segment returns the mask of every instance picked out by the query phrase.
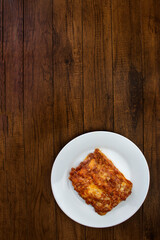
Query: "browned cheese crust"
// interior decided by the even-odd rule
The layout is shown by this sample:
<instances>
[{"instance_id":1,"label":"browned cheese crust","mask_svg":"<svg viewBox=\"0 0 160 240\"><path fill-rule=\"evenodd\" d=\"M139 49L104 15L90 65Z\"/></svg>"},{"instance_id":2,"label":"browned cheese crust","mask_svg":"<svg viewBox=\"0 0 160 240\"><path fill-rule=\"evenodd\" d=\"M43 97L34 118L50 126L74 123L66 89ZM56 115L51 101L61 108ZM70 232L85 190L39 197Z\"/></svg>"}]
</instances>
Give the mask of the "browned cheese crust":
<instances>
[{"instance_id":1,"label":"browned cheese crust","mask_svg":"<svg viewBox=\"0 0 160 240\"><path fill-rule=\"evenodd\" d=\"M73 187L78 193L86 202L87 204L91 204L94 208L97 213L101 215L104 215L118 205L122 200L126 200L127 197L131 194L132 184L129 180L127 180L124 176L114 165L111 160L108 159L99 149L95 149L94 153L90 153L84 160L85 161L81 162L77 168L73 168L71 169L69 178L72 182Z\"/></svg>"}]
</instances>

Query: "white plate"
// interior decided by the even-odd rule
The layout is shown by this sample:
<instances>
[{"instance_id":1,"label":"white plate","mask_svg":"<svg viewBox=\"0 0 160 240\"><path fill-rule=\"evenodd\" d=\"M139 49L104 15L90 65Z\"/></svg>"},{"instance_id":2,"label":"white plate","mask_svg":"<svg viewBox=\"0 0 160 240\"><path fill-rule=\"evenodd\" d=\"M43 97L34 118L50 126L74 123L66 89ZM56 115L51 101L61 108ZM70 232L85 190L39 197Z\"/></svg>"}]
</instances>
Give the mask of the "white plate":
<instances>
[{"instance_id":1,"label":"white plate","mask_svg":"<svg viewBox=\"0 0 160 240\"><path fill-rule=\"evenodd\" d=\"M86 226L100 228L113 226L123 222L129 218L140 208L146 197L149 186L149 179L150 179L148 166L144 156L138 147L128 139L118 134L102 131L97 131L84 134L77 137L68 143L60 152L56 158L52 168L51 179L51 183L53 194L57 203L65 214L75 221ZM91 205L87 205L74 189L69 179L68 179L71 168L79 165L89 153L94 151L95 148L99 148L107 157L111 159L114 164L125 176L128 179L133 183L132 194L128 197L126 201L123 201L105 215L101 216L96 213Z\"/></svg>"}]
</instances>

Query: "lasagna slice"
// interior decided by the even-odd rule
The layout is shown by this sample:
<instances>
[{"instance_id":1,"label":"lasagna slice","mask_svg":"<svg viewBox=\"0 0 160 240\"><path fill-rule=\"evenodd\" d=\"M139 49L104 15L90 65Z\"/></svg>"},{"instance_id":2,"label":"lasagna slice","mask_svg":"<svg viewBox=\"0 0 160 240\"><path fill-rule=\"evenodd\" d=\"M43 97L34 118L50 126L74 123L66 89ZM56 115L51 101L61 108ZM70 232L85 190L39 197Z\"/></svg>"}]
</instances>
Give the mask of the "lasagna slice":
<instances>
[{"instance_id":1,"label":"lasagna slice","mask_svg":"<svg viewBox=\"0 0 160 240\"><path fill-rule=\"evenodd\" d=\"M126 199L131 193L132 187L132 183L128 180L125 177L114 165L111 160L108 159L99 149L95 149L94 153L90 153L84 160L84 161L80 163L78 167L71 169L69 178L71 181L74 188L78 193L86 202L87 204L91 204L94 208L97 213L101 215L104 215L111 210L116 206L122 201Z\"/></svg>"}]
</instances>

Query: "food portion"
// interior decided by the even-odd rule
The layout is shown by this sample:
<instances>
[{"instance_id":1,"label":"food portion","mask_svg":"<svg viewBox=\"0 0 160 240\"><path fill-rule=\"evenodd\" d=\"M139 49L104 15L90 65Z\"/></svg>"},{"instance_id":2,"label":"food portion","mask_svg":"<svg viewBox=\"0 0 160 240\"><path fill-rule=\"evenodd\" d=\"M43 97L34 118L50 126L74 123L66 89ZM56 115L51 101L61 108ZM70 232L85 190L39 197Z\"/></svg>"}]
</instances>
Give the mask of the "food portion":
<instances>
[{"instance_id":1,"label":"food portion","mask_svg":"<svg viewBox=\"0 0 160 240\"><path fill-rule=\"evenodd\" d=\"M84 160L85 161L81 162L77 168L73 168L71 169L69 178L72 182L73 187L78 193L86 202L87 204L91 204L94 208L97 213L101 215L105 215L106 213L110 211L122 201L126 199L131 193L132 187L132 183L124 177L124 176L114 165L111 160L108 159L99 149L95 149L94 153L90 153Z\"/></svg>"}]
</instances>

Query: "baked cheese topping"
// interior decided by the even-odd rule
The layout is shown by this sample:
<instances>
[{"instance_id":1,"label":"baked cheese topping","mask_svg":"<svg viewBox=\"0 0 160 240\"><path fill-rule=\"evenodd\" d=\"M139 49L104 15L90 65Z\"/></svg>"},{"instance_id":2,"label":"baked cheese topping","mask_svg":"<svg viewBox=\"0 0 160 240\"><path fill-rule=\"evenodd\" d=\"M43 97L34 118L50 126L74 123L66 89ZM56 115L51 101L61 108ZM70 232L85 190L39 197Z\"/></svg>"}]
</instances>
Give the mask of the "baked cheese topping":
<instances>
[{"instance_id":1,"label":"baked cheese topping","mask_svg":"<svg viewBox=\"0 0 160 240\"><path fill-rule=\"evenodd\" d=\"M84 160L85 161L81 162L77 168L73 168L71 169L69 178L72 182L73 187L78 193L86 202L87 204L91 204L94 208L97 213L101 215L104 215L114 207L118 205L121 201L126 199L131 193L132 187L132 183L124 177L124 176L114 165L111 160L108 159L99 149L95 149L94 153L90 153Z\"/></svg>"}]
</instances>

